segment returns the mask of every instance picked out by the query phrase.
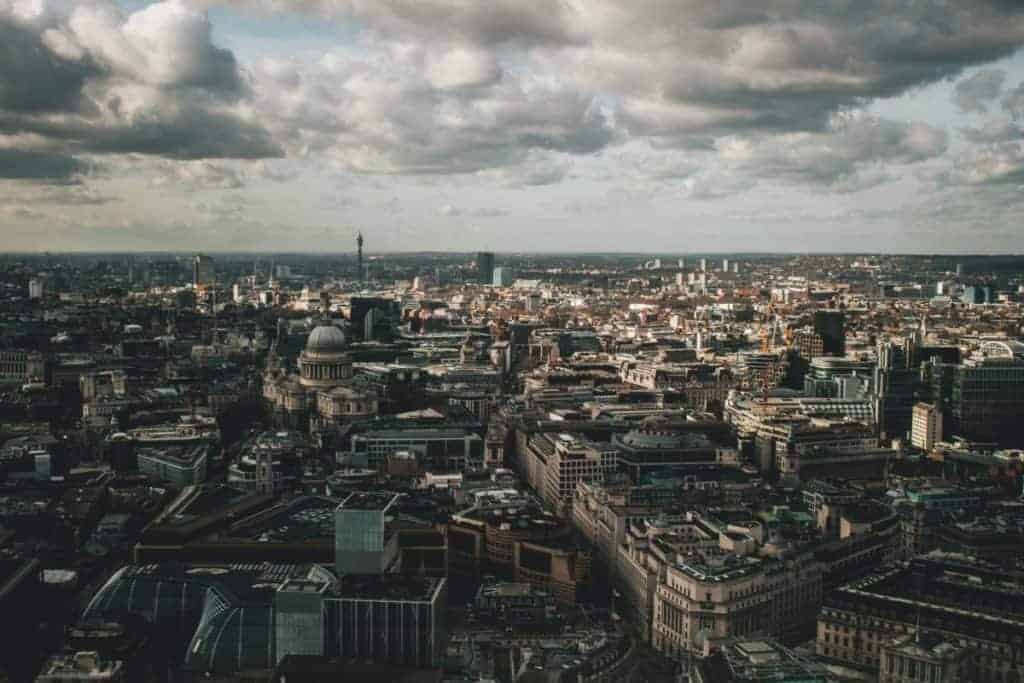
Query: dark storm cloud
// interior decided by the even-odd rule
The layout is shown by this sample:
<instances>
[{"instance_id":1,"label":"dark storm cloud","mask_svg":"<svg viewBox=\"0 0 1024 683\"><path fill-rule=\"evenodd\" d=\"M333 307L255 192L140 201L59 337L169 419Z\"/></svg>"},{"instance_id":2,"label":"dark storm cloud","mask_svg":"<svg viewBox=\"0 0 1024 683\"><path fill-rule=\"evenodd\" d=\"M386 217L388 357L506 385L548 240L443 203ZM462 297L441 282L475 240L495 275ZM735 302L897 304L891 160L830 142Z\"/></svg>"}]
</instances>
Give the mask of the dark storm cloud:
<instances>
[{"instance_id":1,"label":"dark storm cloud","mask_svg":"<svg viewBox=\"0 0 1024 683\"><path fill-rule=\"evenodd\" d=\"M70 155L57 152L47 152L0 148L0 178L11 179L66 182L90 169L88 164Z\"/></svg>"},{"instance_id":2,"label":"dark storm cloud","mask_svg":"<svg viewBox=\"0 0 1024 683\"><path fill-rule=\"evenodd\" d=\"M97 74L97 70L90 64L69 62L54 54L44 45L39 34L10 20L6 19L0 13L0 110L21 112L76 111L82 103L81 92L87 78Z\"/></svg>"},{"instance_id":3,"label":"dark storm cloud","mask_svg":"<svg viewBox=\"0 0 1024 683\"><path fill-rule=\"evenodd\" d=\"M83 149L96 153L138 153L182 160L213 158L257 159L281 156L282 150L262 127L244 122L235 117L198 108L187 107L174 115L163 117L155 113L151 116L141 117L124 126L83 132L81 143Z\"/></svg>"},{"instance_id":4,"label":"dark storm cloud","mask_svg":"<svg viewBox=\"0 0 1024 683\"><path fill-rule=\"evenodd\" d=\"M211 28L205 15L175 0L154 4L126 17L115 5L104 2L16 4L0 3L0 140L4 177L42 180L67 178L82 173L89 166L76 156L133 153L178 159L275 157L282 153L279 146L261 125L241 115L234 107L248 95L247 84L232 53L211 43Z\"/></svg>"}]
</instances>

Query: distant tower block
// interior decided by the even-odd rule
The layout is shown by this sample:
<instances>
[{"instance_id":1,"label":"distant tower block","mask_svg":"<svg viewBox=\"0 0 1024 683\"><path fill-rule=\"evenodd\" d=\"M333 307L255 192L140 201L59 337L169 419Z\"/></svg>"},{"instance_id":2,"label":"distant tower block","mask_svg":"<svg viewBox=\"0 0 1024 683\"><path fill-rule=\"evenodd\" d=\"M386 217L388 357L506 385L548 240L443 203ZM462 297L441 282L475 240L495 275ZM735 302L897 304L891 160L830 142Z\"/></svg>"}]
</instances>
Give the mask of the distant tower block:
<instances>
[{"instance_id":1,"label":"distant tower block","mask_svg":"<svg viewBox=\"0 0 1024 683\"><path fill-rule=\"evenodd\" d=\"M357 248L357 279L362 280L363 278L363 249L364 239L361 231L359 231L356 238Z\"/></svg>"},{"instance_id":2,"label":"distant tower block","mask_svg":"<svg viewBox=\"0 0 1024 683\"><path fill-rule=\"evenodd\" d=\"M260 450L256 457L257 473L257 491L262 494L274 494L274 489L273 458L271 452L267 450Z\"/></svg>"}]
</instances>

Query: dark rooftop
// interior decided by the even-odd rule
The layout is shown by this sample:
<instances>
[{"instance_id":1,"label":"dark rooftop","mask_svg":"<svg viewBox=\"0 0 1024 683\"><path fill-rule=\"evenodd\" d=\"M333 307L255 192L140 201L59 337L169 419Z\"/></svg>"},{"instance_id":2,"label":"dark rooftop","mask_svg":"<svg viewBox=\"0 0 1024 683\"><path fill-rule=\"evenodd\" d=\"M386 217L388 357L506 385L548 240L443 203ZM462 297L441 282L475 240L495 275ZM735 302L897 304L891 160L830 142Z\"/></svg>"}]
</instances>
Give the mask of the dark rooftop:
<instances>
[{"instance_id":1,"label":"dark rooftop","mask_svg":"<svg viewBox=\"0 0 1024 683\"><path fill-rule=\"evenodd\" d=\"M351 494L341 503L340 507L345 509L368 510L379 510L383 511L389 508L396 500L398 495L391 492L356 492Z\"/></svg>"},{"instance_id":2,"label":"dark rooftop","mask_svg":"<svg viewBox=\"0 0 1024 683\"><path fill-rule=\"evenodd\" d=\"M368 600L430 601L445 579L411 576L397 574L386 575L347 575L342 578L336 595L341 598L356 598Z\"/></svg>"}]
</instances>

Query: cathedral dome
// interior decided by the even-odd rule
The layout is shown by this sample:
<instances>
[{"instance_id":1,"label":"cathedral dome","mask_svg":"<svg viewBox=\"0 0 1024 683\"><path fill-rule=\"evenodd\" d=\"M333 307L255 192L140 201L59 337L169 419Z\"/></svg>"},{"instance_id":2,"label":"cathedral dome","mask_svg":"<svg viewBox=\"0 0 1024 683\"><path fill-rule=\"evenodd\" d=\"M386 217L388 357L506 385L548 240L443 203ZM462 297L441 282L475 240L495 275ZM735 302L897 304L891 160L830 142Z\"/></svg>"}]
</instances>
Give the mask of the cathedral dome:
<instances>
[{"instance_id":1,"label":"cathedral dome","mask_svg":"<svg viewBox=\"0 0 1024 683\"><path fill-rule=\"evenodd\" d=\"M347 342L345 335L338 327L331 325L322 325L315 328L308 337L305 349L308 352L320 354L344 352L346 350Z\"/></svg>"},{"instance_id":2,"label":"cathedral dome","mask_svg":"<svg viewBox=\"0 0 1024 683\"><path fill-rule=\"evenodd\" d=\"M352 362L348 353L346 336L342 330L332 325L322 325L315 328L309 335L305 348L298 360L302 386L311 389L327 389L352 378L353 373Z\"/></svg>"}]
</instances>

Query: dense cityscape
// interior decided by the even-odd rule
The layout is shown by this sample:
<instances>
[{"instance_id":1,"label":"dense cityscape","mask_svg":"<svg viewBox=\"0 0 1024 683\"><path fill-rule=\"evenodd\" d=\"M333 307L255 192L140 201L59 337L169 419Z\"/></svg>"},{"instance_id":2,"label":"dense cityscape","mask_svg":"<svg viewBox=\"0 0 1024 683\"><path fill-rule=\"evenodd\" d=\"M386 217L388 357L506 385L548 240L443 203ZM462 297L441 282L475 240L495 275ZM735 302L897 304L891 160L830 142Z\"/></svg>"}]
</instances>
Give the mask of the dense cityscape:
<instances>
[{"instance_id":1,"label":"dense cityscape","mask_svg":"<svg viewBox=\"0 0 1024 683\"><path fill-rule=\"evenodd\" d=\"M0 683L1024 683L1024 0L0 0Z\"/></svg>"},{"instance_id":2,"label":"dense cityscape","mask_svg":"<svg viewBox=\"0 0 1024 683\"><path fill-rule=\"evenodd\" d=\"M377 253L362 234L335 254L7 254L0 261L0 681L400 681L782 683L1019 683L1024 672L1024 329L1024 257L738 254Z\"/></svg>"}]
</instances>

